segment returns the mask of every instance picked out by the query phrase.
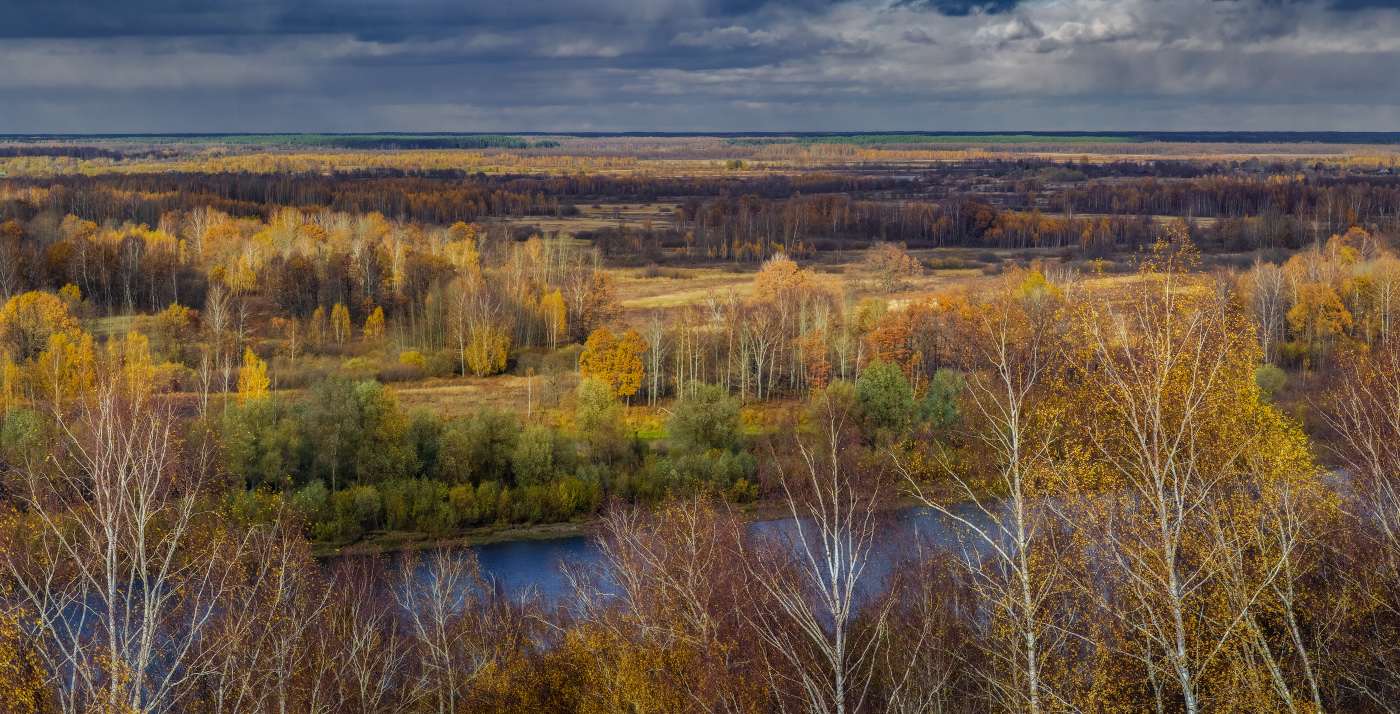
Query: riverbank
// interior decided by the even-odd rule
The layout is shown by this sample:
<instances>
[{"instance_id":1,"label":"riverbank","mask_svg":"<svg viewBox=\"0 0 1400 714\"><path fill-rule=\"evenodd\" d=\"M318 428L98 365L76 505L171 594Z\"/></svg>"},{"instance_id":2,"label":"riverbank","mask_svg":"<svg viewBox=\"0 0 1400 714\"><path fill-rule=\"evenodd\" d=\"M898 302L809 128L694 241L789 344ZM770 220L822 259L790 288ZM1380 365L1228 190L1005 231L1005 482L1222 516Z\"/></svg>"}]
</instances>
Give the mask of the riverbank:
<instances>
[{"instance_id":1,"label":"riverbank","mask_svg":"<svg viewBox=\"0 0 1400 714\"><path fill-rule=\"evenodd\" d=\"M506 542L550 540L586 536L595 532L603 520L600 516L557 523L498 525L470 529L440 538L434 538L427 533L400 531L370 531L354 543L344 544L313 540L311 547L313 557L323 559L339 555L392 553L403 549L426 550L450 546L478 546ZM740 520L745 523L782 520L792 517L786 505L778 502L756 502L745 504L730 504L738 513ZM899 497L892 505L892 510L899 511L923 507L921 503L909 497Z\"/></svg>"},{"instance_id":2,"label":"riverbank","mask_svg":"<svg viewBox=\"0 0 1400 714\"><path fill-rule=\"evenodd\" d=\"M314 540L310 546L313 557L327 558L339 555L389 553L403 549L426 550L449 546L477 546L503 542L546 540L585 536L602 520L597 517L569 522L489 526L471 529L440 538L435 538L423 532L371 531L353 543L343 544Z\"/></svg>"}]
</instances>

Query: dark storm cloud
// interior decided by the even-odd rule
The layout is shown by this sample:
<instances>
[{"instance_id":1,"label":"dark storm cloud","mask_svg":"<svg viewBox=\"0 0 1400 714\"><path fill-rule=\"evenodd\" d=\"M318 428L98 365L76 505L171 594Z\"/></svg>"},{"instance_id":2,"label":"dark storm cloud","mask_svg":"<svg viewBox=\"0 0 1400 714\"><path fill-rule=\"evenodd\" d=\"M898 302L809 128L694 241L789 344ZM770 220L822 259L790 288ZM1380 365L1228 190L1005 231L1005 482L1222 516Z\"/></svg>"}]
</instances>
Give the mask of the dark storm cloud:
<instances>
[{"instance_id":1,"label":"dark storm cloud","mask_svg":"<svg viewBox=\"0 0 1400 714\"><path fill-rule=\"evenodd\" d=\"M965 16L975 12L994 14L1005 12L1013 9L1020 4L1019 0L985 0L981 1L955 0L906 0L899 5L913 9L922 10L932 10L948 16Z\"/></svg>"},{"instance_id":2,"label":"dark storm cloud","mask_svg":"<svg viewBox=\"0 0 1400 714\"><path fill-rule=\"evenodd\" d=\"M775 7L814 12L833 3L822 0L701 0L696 2L663 0L531 0L527 2L442 0L290 0L252 0L244 2L233 0L19 0L7 3L0 37L31 38L92 38L130 36L289 35L346 33L361 39L400 39L405 37L438 35L464 29L507 29L579 22L659 22L690 17L722 18L740 16Z\"/></svg>"},{"instance_id":3,"label":"dark storm cloud","mask_svg":"<svg viewBox=\"0 0 1400 714\"><path fill-rule=\"evenodd\" d=\"M1334 0L1329 4L1332 8L1340 10L1355 10L1377 8L1400 9L1400 0Z\"/></svg>"},{"instance_id":4,"label":"dark storm cloud","mask_svg":"<svg viewBox=\"0 0 1400 714\"><path fill-rule=\"evenodd\" d=\"M758 3L733 0L314 0L39 2L8 2L0 22L0 132L75 131L648 130L1027 128L1393 128L1400 102L1400 0L772 0Z\"/></svg>"}]
</instances>

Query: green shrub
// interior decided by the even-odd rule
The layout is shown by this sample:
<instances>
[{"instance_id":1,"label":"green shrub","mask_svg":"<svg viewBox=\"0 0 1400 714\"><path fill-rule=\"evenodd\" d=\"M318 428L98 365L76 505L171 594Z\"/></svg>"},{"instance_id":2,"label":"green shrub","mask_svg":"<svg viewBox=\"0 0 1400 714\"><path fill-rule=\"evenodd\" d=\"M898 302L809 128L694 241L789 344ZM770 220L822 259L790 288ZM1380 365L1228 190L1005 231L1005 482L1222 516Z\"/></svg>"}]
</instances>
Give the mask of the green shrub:
<instances>
[{"instance_id":1,"label":"green shrub","mask_svg":"<svg viewBox=\"0 0 1400 714\"><path fill-rule=\"evenodd\" d=\"M455 371L457 363L455 359L455 355L449 351L435 353L427 357L425 369L430 377L439 378L451 377Z\"/></svg>"},{"instance_id":2,"label":"green shrub","mask_svg":"<svg viewBox=\"0 0 1400 714\"><path fill-rule=\"evenodd\" d=\"M374 486L361 486L346 490L350 497L352 506L362 525L367 530L375 530L379 528L382 522L383 506L382 501Z\"/></svg>"},{"instance_id":3,"label":"green shrub","mask_svg":"<svg viewBox=\"0 0 1400 714\"><path fill-rule=\"evenodd\" d=\"M364 517L356 503L354 488L335 492L331 496L331 519L315 525L312 530L314 537L318 539L344 543L353 542L361 536L364 530Z\"/></svg>"},{"instance_id":4,"label":"green shrub","mask_svg":"<svg viewBox=\"0 0 1400 714\"><path fill-rule=\"evenodd\" d=\"M383 506L384 525L387 530L407 530L411 527L413 514L413 504L416 494L416 481L391 481L382 484L379 490Z\"/></svg>"},{"instance_id":5,"label":"green shrub","mask_svg":"<svg viewBox=\"0 0 1400 714\"><path fill-rule=\"evenodd\" d=\"M482 482L477 488L476 495L477 515L477 522L481 524L489 524L497 522L500 516L502 496L505 490L499 482L493 481Z\"/></svg>"},{"instance_id":6,"label":"green shrub","mask_svg":"<svg viewBox=\"0 0 1400 714\"><path fill-rule=\"evenodd\" d=\"M405 439L407 432L407 422L393 391L372 380L365 380L355 385L355 392L358 421L361 428L355 453L354 470L363 481L377 483L404 476L408 469L410 456Z\"/></svg>"},{"instance_id":7,"label":"green shrub","mask_svg":"<svg viewBox=\"0 0 1400 714\"><path fill-rule=\"evenodd\" d=\"M423 407L417 407L409 414L407 433L408 449L412 457L410 468L411 475L418 477L426 477L435 473L440 440L443 429L443 421L439 416Z\"/></svg>"},{"instance_id":8,"label":"green shrub","mask_svg":"<svg viewBox=\"0 0 1400 714\"><path fill-rule=\"evenodd\" d=\"M448 492L448 502L456 516L456 524L460 526L467 526L476 525L479 520L476 492L476 488L468 484L451 487Z\"/></svg>"},{"instance_id":9,"label":"green shrub","mask_svg":"<svg viewBox=\"0 0 1400 714\"><path fill-rule=\"evenodd\" d=\"M45 460L48 454L49 424L39 412L21 407L15 407L5 413L3 429L0 429L0 453L9 463L40 462Z\"/></svg>"},{"instance_id":10,"label":"green shrub","mask_svg":"<svg viewBox=\"0 0 1400 714\"><path fill-rule=\"evenodd\" d=\"M622 448L622 408L608 384L600 379L591 377L581 381L577 389L577 406L575 420L580 435L589 446L590 454L597 460L612 460Z\"/></svg>"},{"instance_id":11,"label":"green shrub","mask_svg":"<svg viewBox=\"0 0 1400 714\"><path fill-rule=\"evenodd\" d=\"M536 523L545 521L549 506L549 488L541 486L527 486L529 487L509 489L505 493L503 511L501 520L511 523Z\"/></svg>"},{"instance_id":12,"label":"green shrub","mask_svg":"<svg viewBox=\"0 0 1400 714\"><path fill-rule=\"evenodd\" d=\"M460 417L448 422L442 434L437 454L437 473L440 478L453 484L491 480L509 482L511 478L511 460L515 452L520 429L514 412L485 409L470 417Z\"/></svg>"},{"instance_id":13,"label":"green shrub","mask_svg":"<svg viewBox=\"0 0 1400 714\"><path fill-rule=\"evenodd\" d=\"M857 379L856 390L859 403L869 423L879 428L895 430L904 428L917 411L912 389L898 365L876 359L869 364Z\"/></svg>"},{"instance_id":14,"label":"green shrub","mask_svg":"<svg viewBox=\"0 0 1400 714\"><path fill-rule=\"evenodd\" d=\"M740 423L740 407L721 386L692 381L687 386L675 405L666 425L668 433L686 447L699 450L732 448L737 445Z\"/></svg>"},{"instance_id":15,"label":"green shrub","mask_svg":"<svg viewBox=\"0 0 1400 714\"><path fill-rule=\"evenodd\" d=\"M281 488L290 485L292 473L301 474L300 462L303 434L301 425L295 418L290 405L283 397L274 394L262 399L251 400L241 406L232 406L225 413L222 433L229 470L243 480L246 488L253 489L262 486Z\"/></svg>"},{"instance_id":16,"label":"green shrub","mask_svg":"<svg viewBox=\"0 0 1400 714\"><path fill-rule=\"evenodd\" d=\"M345 362L341 367L340 371L343 376L353 381L356 381L368 379L378 371L364 357L353 357Z\"/></svg>"},{"instance_id":17,"label":"green shrub","mask_svg":"<svg viewBox=\"0 0 1400 714\"><path fill-rule=\"evenodd\" d=\"M555 505L555 514L559 520L566 520L595 511L601 502L601 491L596 483L590 484L575 476L566 476L554 484Z\"/></svg>"},{"instance_id":18,"label":"green shrub","mask_svg":"<svg viewBox=\"0 0 1400 714\"><path fill-rule=\"evenodd\" d=\"M442 535L455 526L458 519L449 501L450 493L445 484L431 480L420 480L415 482L418 486L416 491L412 509L415 530L434 536Z\"/></svg>"},{"instance_id":19,"label":"green shrub","mask_svg":"<svg viewBox=\"0 0 1400 714\"><path fill-rule=\"evenodd\" d=\"M297 512L309 526L319 523L333 515L331 508L330 495L323 482L318 479L312 481L292 495L290 505L293 511Z\"/></svg>"},{"instance_id":20,"label":"green shrub","mask_svg":"<svg viewBox=\"0 0 1400 714\"><path fill-rule=\"evenodd\" d=\"M554 475L555 431L539 424L529 424L520 435L512 459L512 468L516 485L524 487L540 485L552 479Z\"/></svg>"},{"instance_id":21,"label":"green shrub","mask_svg":"<svg viewBox=\"0 0 1400 714\"><path fill-rule=\"evenodd\" d=\"M1277 394L1286 385L1287 377L1283 370L1273 364L1263 364L1255 371L1254 378L1256 386L1260 389L1262 398L1267 402L1271 402L1275 399Z\"/></svg>"},{"instance_id":22,"label":"green shrub","mask_svg":"<svg viewBox=\"0 0 1400 714\"><path fill-rule=\"evenodd\" d=\"M921 406L922 415L936 430L945 431L955 426L961 417L959 409L959 399L965 388L965 381L961 374L949 369L943 368L936 371L930 383Z\"/></svg>"}]
</instances>

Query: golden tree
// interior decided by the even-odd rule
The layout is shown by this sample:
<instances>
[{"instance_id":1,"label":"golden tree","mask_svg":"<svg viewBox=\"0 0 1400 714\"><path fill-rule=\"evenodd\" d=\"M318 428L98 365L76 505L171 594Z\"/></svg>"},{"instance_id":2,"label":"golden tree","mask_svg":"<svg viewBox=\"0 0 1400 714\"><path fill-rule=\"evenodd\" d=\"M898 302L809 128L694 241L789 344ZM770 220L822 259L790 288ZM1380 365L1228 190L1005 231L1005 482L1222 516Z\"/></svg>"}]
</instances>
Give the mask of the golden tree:
<instances>
[{"instance_id":1,"label":"golden tree","mask_svg":"<svg viewBox=\"0 0 1400 714\"><path fill-rule=\"evenodd\" d=\"M51 334L62 333L75 344L80 338L81 329L77 320L69 312L67 304L57 296L41 292L27 292L11 298L0 311L0 346L11 359L21 364L38 357L48 346Z\"/></svg>"},{"instance_id":2,"label":"golden tree","mask_svg":"<svg viewBox=\"0 0 1400 714\"><path fill-rule=\"evenodd\" d=\"M584 378L595 377L607 383L613 392L617 394L617 367L615 363L617 352L618 341L613 333L605 327L600 327L589 335L579 359L580 376Z\"/></svg>"},{"instance_id":3,"label":"golden tree","mask_svg":"<svg viewBox=\"0 0 1400 714\"><path fill-rule=\"evenodd\" d=\"M1352 316L1334 290L1326 284L1305 284L1299 288L1296 302L1287 314L1288 324L1296 336L1307 345L1318 350L1319 359L1324 357L1327 350L1334 341L1344 338L1352 326Z\"/></svg>"},{"instance_id":4,"label":"golden tree","mask_svg":"<svg viewBox=\"0 0 1400 714\"><path fill-rule=\"evenodd\" d=\"M643 357L651 347L636 330L628 330L617 344L614 357L612 361L616 380L615 387L617 394L628 398L637 393L646 375Z\"/></svg>"},{"instance_id":5,"label":"golden tree","mask_svg":"<svg viewBox=\"0 0 1400 714\"><path fill-rule=\"evenodd\" d=\"M865 267L871 273L882 291L898 291L907 289L913 278L922 275L923 268L916 259L908 255L902 245L898 246L885 242L879 242L867 250L865 258Z\"/></svg>"},{"instance_id":6,"label":"golden tree","mask_svg":"<svg viewBox=\"0 0 1400 714\"><path fill-rule=\"evenodd\" d=\"M484 289L480 275L468 274L453 281L449 286L447 299L449 330L452 340L456 342L464 375L487 376L504 370L511 344L512 323L501 302Z\"/></svg>"},{"instance_id":7,"label":"golden tree","mask_svg":"<svg viewBox=\"0 0 1400 714\"><path fill-rule=\"evenodd\" d=\"M469 340L464 351L467 368L476 376L485 376L498 373L505 369L510 346L510 336L503 327L490 323L475 325L470 331Z\"/></svg>"},{"instance_id":8,"label":"golden tree","mask_svg":"<svg viewBox=\"0 0 1400 714\"><path fill-rule=\"evenodd\" d=\"M95 362L93 338L86 333L74 344L65 333L57 333L50 336L49 347L34 363L34 375L33 382L41 394L57 403L61 403L91 385Z\"/></svg>"},{"instance_id":9,"label":"golden tree","mask_svg":"<svg viewBox=\"0 0 1400 714\"><path fill-rule=\"evenodd\" d=\"M1104 617L1122 626L1122 640L1111 647L1136 661L1143 680L1170 685L1184 712L1195 714L1211 699L1244 697L1243 683L1263 676L1252 661L1257 654L1238 636L1283 566L1276 560L1239 562L1247 553L1234 546L1239 537L1219 525L1230 521L1231 499L1284 477L1308 481L1315 474L1305 440L1272 408L1261 401L1252 376L1262 354L1249 323L1231 308L1231 301L1188 276L1196 261L1190 245L1180 238L1175 244L1158 244L1134 284L1125 308L1084 306L1076 339L1083 392L1069 399L1082 410L1072 431L1079 438L1066 451L1082 455L1079 486L1086 498L1072 517L1084 542L1080 548L1104 559L1109 577L1089 583L1081 592L1101 605ZM1263 574L1232 590L1232 571L1253 566Z\"/></svg>"},{"instance_id":10,"label":"golden tree","mask_svg":"<svg viewBox=\"0 0 1400 714\"><path fill-rule=\"evenodd\" d=\"M766 260L755 277L752 300L757 303L772 302L788 292L809 284L808 277L795 262L782 253L778 253Z\"/></svg>"},{"instance_id":11,"label":"golden tree","mask_svg":"<svg viewBox=\"0 0 1400 714\"><path fill-rule=\"evenodd\" d=\"M70 283L58 290L58 297L69 307L70 312L75 309L81 304L82 298L81 290L77 286Z\"/></svg>"},{"instance_id":12,"label":"golden tree","mask_svg":"<svg viewBox=\"0 0 1400 714\"><path fill-rule=\"evenodd\" d=\"M567 336L567 312L566 305L560 290L556 289L553 293L544 296L540 304L540 311L544 319L546 333L551 349L557 349L560 340Z\"/></svg>"},{"instance_id":13,"label":"golden tree","mask_svg":"<svg viewBox=\"0 0 1400 714\"><path fill-rule=\"evenodd\" d=\"M325 341L328 327L324 307L318 306L314 311L308 327L308 345L313 348L318 347Z\"/></svg>"},{"instance_id":14,"label":"golden tree","mask_svg":"<svg viewBox=\"0 0 1400 714\"><path fill-rule=\"evenodd\" d=\"M351 327L349 311L343 304L336 303L333 307L330 319L330 327L333 339L338 343L344 343L351 335Z\"/></svg>"},{"instance_id":15,"label":"golden tree","mask_svg":"<svg viewBox=\"0 0 1400 714\"><path fill-rule=\"evenodd\" d=\"M258 400L267 396L270 380L267 374L267 364L254 353L251 348L247 348L243 357L242 367L239 373L238 384L238 400L241 406L251 400Z\"/></svg>"},{"instance_id":16,"label":"golden tree","mask_svg":"<svg viewBox=\"0 0 1400 714\"><path fill-rule=\"evenodd\" d=\"M376 307L374 311L366 320L364 327L364 339L368 341L382 339L385 333L385 318L382 307Z\"/></svg>"},{"instance_id":17,"label":"golden tree","mask_svg":"<svg viewBox=\"0 0 1400 714\"><path fill-rule=\"evenodd\" d=\"M595 377L607 384L614 395L628 397L637 393L647 373L643 357L651 347L636 330L630 330L619 340L606 326L595 330L589 337L579 359L580 375L585 378Z\"/></svg>"},{"instance_id":18,"label":"golden tree","mask_svg":"<svg viewBox=\"0 0 1400 714\"><path fill-rule=\"evenodd\" d=\"M479 255L476 242L477 231L475 226L459 221L447 230L451 240L443 246L443 251L460 274L480 274Z\"/></svg>"}]
</instances>

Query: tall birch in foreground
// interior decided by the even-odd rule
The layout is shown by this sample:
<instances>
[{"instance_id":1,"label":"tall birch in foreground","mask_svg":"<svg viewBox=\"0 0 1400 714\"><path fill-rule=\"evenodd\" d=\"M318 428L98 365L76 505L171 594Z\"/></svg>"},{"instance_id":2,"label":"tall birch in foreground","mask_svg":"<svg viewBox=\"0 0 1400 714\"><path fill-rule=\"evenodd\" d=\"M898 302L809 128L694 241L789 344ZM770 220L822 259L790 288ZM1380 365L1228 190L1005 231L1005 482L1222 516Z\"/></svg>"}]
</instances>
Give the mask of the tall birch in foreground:
<instances>
[{"instance_id":1,"label":"tall birch in foreground","mask_svg":"<svg viewBox=\"0 0 1400 714\"><path fill-rule=\"evenodd\" d=\"M966 330L976 361L967 378L971 427L966 436L974 451L984 455L971 470L939 442L931 441L910 453L896 446L888 452L911 494L922 504L952 522L962 539L961 565L970 574L975 592L989 611L983 621L987 669L982 675L992 698L1008 710L1038 713L1055 707L1056 696L1045 675L1046 663L1064 643L1047 605L1062 585L1061 561L1048 551L1058 524L1045 499L1055 488L1053 453L1058 415L1053 386L1061 350L1063 294L1036 271L1016 272L1001 281L988 301L968 316Z\"/></svg>"}]
</instances>

